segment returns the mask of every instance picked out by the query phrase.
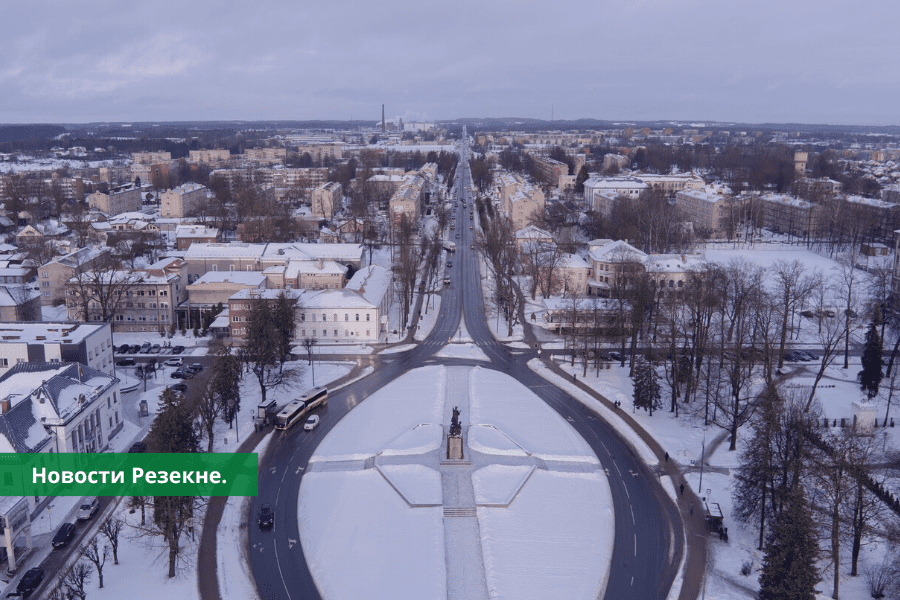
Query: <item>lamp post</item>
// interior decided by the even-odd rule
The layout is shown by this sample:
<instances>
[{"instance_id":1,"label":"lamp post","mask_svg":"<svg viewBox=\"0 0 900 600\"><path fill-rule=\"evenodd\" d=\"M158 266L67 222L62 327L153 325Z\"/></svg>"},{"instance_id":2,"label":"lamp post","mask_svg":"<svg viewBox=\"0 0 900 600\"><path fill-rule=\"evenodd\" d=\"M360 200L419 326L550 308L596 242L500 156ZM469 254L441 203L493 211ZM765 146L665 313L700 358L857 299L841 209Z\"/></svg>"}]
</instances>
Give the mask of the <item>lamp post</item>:
<instances>
[{"instance_id":1,"label":"lamp post","mask_svg":"<svg viewBox=\"0 0 900 600\"><path fill-rule=\"evenodd\" d=\"M698 494L702 493L702 480L704 467L705 457L705 441L706 431L704 428L704 436L702 444L700 472L700 481L698 487Z\"/></svg>"}]
</instances>

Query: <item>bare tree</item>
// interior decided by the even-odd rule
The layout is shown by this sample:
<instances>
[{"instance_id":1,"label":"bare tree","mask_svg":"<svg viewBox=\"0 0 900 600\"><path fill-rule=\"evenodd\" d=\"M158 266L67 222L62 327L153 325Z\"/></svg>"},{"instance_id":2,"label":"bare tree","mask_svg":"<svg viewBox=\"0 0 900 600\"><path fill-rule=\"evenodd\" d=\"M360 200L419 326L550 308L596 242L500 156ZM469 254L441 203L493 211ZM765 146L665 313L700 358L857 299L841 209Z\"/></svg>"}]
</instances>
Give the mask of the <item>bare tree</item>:
<instances>
[{"instance_id":1,"label":"bare tree","mask_svg":"<svg viewBox=\"0 0 900 600\"><path fill-rule=\"evenodd\" d=\"M861 275L857 272L856 265L857 251L852 245L850 251L837 257L837 265L833 268L836 272L836 287L843 304L843 319L845 328L844 339L844 363L843 368L849 368L849 348L852 317L858 313L859 301L857 297L858 291L857 287L860 283Z\"/></svg>"},{"instance_id":2,"label":"bare tree","mask_svg":"<svg viewBox=\"0 0 900 600\"><path fill-rule=\"evenodd\" d=\"M494 278L495 292L494 298L499 312L506 318L508 327L508 336L512 336L514 323L517 321L519 309L524 306L524 297L519 289L515 279L515 266L518 262L518 253L515 242L515 237L511 222L506 217L493 218L481 237L478 244L480 253L485 257L486 264Z\"/></svg>"},{"instance_id":3,"label":"bare tree","mask_svg":"<svg viewBox=\"0 0 900 600\"><path fill-rule=\"evenodd\" d=\"M92 573L92 568L89 564L79 561L72 566L63 577L62 584L66 589L70 598L77 598L81 600L85 600L86 596L85 587L89 580Z\"/></svg>"},{"instance_id":4,"label":"bare tree","mask_svg":"<svg viewBox=\"0 0 900 600\"><path fill-rule=\"evenodd\" d=\"M100 532L108 541L113 554L114 565L118 565L118 558L117 554L119 542L119 534L121 533L124 523L121 519L113 516L106 520L100 527Z\"/></svg>"},{"instance_id":5,"label":"bare tree","mask_svg":"<svg viewBox=\"0 0 900 600\"><path fill-rule=\"evenodd\" d=\"M101 545L98 536L94 535L87 544L82 545L79 549L80 555L88 560L93 564L98 576L99 588L103 589L103 568L108 558L110 546L106 544Z\"/></svg>"},{"instance_id":6,"label":"bare tree","mask_svg":"<svg viewBox=\"0 0 900 600\"><path fill-rule=\"evenodd\" d=\"M816 394L817 388L827 369L834 361L840 350L841 343L845 339L846 329L838 319L826 317L823 308L819 307L815 312L819 325L817 337L821 352L821 357L804 411L809 412Z\"/></svg>"},{"instance_id":7,"label":"bare tree","mask_svg":"<svg viewBox=\"0 0 900 600\"><path fill-rule=\"evenodd\" d=\"M139 277L122 268L122 265L107 252L105 252L92 261L84 261L76 266L74 274L68 285L69 306L79 306L85 321L90 321L92 316L99 321L111 320L121 307L126 307L128 294L138 281Z\"/></svg>"},{"instance_id":8,"label":"bare tree","mask_svg":"<svg viewBox=\"0 0 900 600\"><path fill-rule=\"evenodd\" d=\"M780 342L778 350L778 369L784 368L784 355L788 333L789 322L793 322L796 311L822 282L822 276L816 272L807 275L804 265L798 260L790 262L783 260L777 260L771 267L774 283L774 292L780 309L781 323Z\"/></svg>"}]
</instances>

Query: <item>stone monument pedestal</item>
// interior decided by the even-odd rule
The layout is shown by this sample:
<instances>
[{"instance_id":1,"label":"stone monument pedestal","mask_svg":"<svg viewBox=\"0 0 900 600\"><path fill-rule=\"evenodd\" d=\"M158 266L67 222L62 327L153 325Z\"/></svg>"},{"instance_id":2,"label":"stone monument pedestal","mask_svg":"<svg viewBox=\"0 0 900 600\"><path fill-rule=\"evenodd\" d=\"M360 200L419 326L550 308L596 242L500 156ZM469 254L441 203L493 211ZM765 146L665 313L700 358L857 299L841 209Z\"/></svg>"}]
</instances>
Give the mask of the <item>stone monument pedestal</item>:
<instances>
[{"instance_id":1,"label":"stone monument pedestal","mask_svg":"<svg viewBox=\"0 0 900 600\"><path fill-rule=\"evenodd\" d=\"M448 435L447 442L447 460L464 460L462 435Z\"/></svg>"}]
</instances>

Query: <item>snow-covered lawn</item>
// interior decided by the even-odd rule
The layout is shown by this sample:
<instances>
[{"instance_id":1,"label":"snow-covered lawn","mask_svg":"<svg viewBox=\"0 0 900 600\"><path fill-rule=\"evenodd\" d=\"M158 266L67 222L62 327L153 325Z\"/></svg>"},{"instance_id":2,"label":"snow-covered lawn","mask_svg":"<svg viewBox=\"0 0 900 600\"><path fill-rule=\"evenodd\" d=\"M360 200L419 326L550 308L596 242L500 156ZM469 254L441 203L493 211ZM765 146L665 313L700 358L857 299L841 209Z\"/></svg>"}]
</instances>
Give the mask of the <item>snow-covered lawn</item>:
<instances>
[{"instance_id":1,"label":"snow-covered lawn","mask_svg":"<svg viewBox=\"0 0 900 600\"><path fill-rule=\"evenodd\" d=\"M414 370L373 394L338 423L319 445L301 482L298 513L302 546L319 590L325 598L515 598L595 598L601 595L609 572L613 541L610 533L614 516L608 484L596 457L571 426L525 387L499 372L478 368L433 366ZM446 464L443 445L452 407L459 407L468 463ZM573 473L536 468L535 457L585 463L587 472ZM352 575L334 565L354 564Z\"/></svg>"}]
</instances>

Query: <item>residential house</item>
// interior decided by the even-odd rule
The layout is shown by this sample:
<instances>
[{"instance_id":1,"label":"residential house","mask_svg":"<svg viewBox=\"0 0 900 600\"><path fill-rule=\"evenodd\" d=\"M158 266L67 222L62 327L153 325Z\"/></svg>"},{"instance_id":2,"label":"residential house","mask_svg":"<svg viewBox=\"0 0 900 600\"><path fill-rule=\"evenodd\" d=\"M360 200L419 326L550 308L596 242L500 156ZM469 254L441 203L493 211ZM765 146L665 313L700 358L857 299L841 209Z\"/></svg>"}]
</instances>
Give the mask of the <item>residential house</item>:
<instances>
[{"instance_id":1,"label":"residential house","mask_svg":"<svg viewBox=\"0 0 900 600\"><path fill-rule=\"evenodd\" d=\"M206 187L196 183L189 182L175 188L162 193L161 197L160 216L163 218L183 218L189 216L193 216L206 202L208 191Z\"/></svg>"}]
</instances>

